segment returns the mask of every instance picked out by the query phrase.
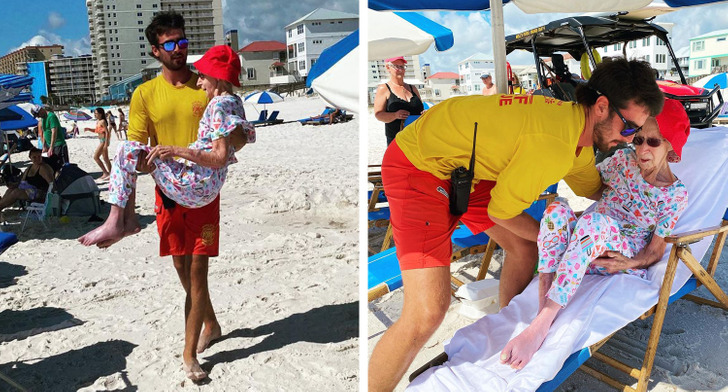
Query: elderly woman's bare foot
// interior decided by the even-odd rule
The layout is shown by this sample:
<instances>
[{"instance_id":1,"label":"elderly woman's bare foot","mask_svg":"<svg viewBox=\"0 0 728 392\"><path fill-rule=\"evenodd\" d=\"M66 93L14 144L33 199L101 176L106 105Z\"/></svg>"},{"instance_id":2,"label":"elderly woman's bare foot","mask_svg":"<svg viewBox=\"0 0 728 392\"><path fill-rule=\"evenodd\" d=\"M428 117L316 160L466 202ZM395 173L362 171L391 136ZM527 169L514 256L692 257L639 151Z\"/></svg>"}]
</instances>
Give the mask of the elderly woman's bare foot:
<instances>
[{"instance_id":1,"label":"elderly woman's bare foot","mask_svg":"<svg viewBox=\"0 0 728 392\"><path fill-rule=\"evenodd\" d=\"M216 326L209 328L205 328L200 335L197 347L197 353L201 353L205 351L213 341L221 337L221 329L219 324L216 324Z\"/></svg>"},{"instance_id":2,"label":"elderly woman's bare foot","mask_svg":"<svg viewBox=\"0 0 728 392\"><path fill-rule=\"evenodd\" d=\"M183 364L183 368L186 374L186 377L193 381L200 381L207 378L208 374L201 368L197 359L192 359L189 363L185 361Z\"/></svg>"},{"instance_id":3,"label":"elderly woman's bare foot","mask_svg":"<svg viewBox=\"0 0 728 392\"><path fill-rule=\"evenodd\" d=\"M107 219L107 221L101 226L91 231L78 239L84 246L89 246L101 243L116 242L122 238L124 233L124 226L123 222Z\"/></svg>"}]
</instances>

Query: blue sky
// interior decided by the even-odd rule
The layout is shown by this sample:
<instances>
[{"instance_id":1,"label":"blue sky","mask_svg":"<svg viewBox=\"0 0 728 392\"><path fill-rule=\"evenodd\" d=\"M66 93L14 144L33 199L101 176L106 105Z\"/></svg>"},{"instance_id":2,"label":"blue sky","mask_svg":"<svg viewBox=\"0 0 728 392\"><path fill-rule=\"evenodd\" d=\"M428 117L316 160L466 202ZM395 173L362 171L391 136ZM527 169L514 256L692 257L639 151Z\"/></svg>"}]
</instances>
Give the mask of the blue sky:
<instances>
[{"instance_id":1,"label":"blue sky","mask_svg":"<svg viewBox=\"0 0 728 392\"><path fill-rule=\"evenodd\" d=\"M455 45L445 52L436 52L433 47L421 55L421 64L429 63L433 72L457 72L457 63L475 53L479 52L492 57L492 38L488 12L447 12L425 11L423 15L453 30ZM728 29L728 3L686 8L656 17L655 21L673 23L672 40L673 49L677 50L688 45L690 38L716 30ZM577 14L554 13L544 14L525 14L515 4L509 3L504 6L504 20L506 36L545 24L553 20ZM517 51L508 56L508 61L512 64L533 64L533 56L522 51Z\"/></svg>"},{"instance_id":2,"label":"blue sky","mask_svg":"<svg viewBox=\"0 0 728 392\"><path fill-rule=\"evenodd\" d=\"M62 44L66 55L91 54L90 45L87 12L84 0L2 0L2 11L0 15L0 57L21 46L32 45ZM292 22L317 8L322 8L358 14L358 0L299 0L286 2L285 12L275 3L281 0L222 0L224 30L237 29L241 47L256 40L277 40L285 43L284 26Z\"/></svg>"}]
</instances>

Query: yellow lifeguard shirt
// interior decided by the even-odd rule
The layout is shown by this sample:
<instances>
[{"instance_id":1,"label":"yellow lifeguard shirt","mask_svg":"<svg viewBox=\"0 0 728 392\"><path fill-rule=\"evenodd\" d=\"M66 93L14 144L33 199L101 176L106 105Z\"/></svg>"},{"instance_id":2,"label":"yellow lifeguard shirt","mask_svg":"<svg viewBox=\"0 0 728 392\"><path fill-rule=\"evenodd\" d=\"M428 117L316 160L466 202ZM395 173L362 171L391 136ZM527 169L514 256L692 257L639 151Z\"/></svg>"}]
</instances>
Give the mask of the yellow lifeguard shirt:
<instances>
[{"instance_id":1,"label":"yellow lifeguard shirt","mask_svg":"<svg viewBox=\"0 0 728 392\"><path fill-rule=\"evenodd\" d=\"M128 139L154 146L158 144L185 147L196 140L200 121L208 102L205 91L196 86L197 75L193 74L189 81L181 86L172 86L161 74L155 78L142 84L136 88L131 99L128 124Z\"/></svg>"},{"instance_id":2,"label":"yellow lifeguard shirt","mask_svg":"<svg viewBox=\"0 0 728 392\"><path fill-rule=\"evenodd\" d=\"M474 182L482 180L496 181L488 208L491 215L500 219L510 219L521 213L550 185L564 179L576 194L585 197L590 196L600 189L601 181L595 166L594 151L584 147L576 157L577 143L586 122L583 108L574 103L541 96L499 94L492 96L471 96L450 98L434 106L397 135L396 142L410 162L419 169L430 173L443 180L450 179L451 172L459 166L468 168L473 145L474 122L479 123L475 151Z\"/></svg>"}]
</instances>

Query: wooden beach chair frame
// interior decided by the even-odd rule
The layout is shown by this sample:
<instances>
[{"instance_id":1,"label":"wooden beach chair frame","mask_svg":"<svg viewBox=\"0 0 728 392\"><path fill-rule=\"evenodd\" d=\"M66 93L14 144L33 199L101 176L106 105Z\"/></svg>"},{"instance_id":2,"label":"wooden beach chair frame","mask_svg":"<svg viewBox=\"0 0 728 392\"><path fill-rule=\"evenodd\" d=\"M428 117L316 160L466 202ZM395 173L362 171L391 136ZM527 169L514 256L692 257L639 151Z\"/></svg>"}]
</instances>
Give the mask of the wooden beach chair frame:
<instances>
[{"instance_id":1,"label":"wooden beach chair frame","mask_svg":"<svg viewBox=\"0 0 728 392\"><path fill-rule=\"evenodd\" d=\"M728 296L715 281L714 277L720 257L728 235L728 212L719 226L666 236L666 242L672 245L663 281L660 287L658 303L642 315L639 319L645 319L654 314L654 319L641 367L636 369L598 351L614 334L595 344L574 353L566 360L561 370L553 379L542 384L537 391L542 392L553 391L577 369L581 369L586 373L616 389L626 392L645 392L647 389L668 305L678 299L683 298L702 304L728 310ZM637 384L635 389L583 363L591 356L635 379ZM716 237L706 269L693 255L689 245L714 234ZM671 296L670 294L679 261L685 264L694 275L678 292ZM444 352L413 372L409 377L410 382L430 367L441 365L449 358ZM688 293L700 286L704 285L718 301L714 301L693 295ZM490 260L484 260L484 265L489 264Z\"/></svg>"}]
</instances>

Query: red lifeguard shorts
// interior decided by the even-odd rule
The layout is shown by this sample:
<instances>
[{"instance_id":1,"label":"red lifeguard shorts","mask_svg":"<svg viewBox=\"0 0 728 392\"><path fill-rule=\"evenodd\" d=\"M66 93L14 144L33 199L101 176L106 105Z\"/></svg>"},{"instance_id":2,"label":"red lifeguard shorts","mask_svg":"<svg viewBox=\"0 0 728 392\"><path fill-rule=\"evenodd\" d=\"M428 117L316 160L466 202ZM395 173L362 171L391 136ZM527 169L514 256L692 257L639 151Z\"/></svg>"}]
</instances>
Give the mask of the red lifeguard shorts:
<instances>
[{"instance_id":1,"label":"red lifeguard shorts","mask_svg":"<svg viewBox=\"0 0 728 392\"><path fill-rule=\"evenodd\" d=\"M213 257L218 255L219 247L219 214L220 195L216 197L214 201L204 207L192 209L177 205L170 209L165 208L162 201L161 190L156 186L155 193L155 208L156 218L160 240L160 256L204 255Z\"/></svg>"},{"instance_id":2,"label":"red lifeguard shorts","mask_svg":"<svg viewBox=\"0 0 728 392\"><path fill-rule=\"evenodd\" d=\"M382 164L382 179L390 210L390 219L399 262L401 270L445 266L449 266L452 253L451 236L459 219L474 233L480 233L496 225L489 217L487 208L491 198L490 193L496 182L491 181L480 181L470 195L468 211L460 217L454 216L449 211L450 180L442 180L429 173L417 169L406 157L394 140L385 152Z\"/></svg>"}]
</instances>

